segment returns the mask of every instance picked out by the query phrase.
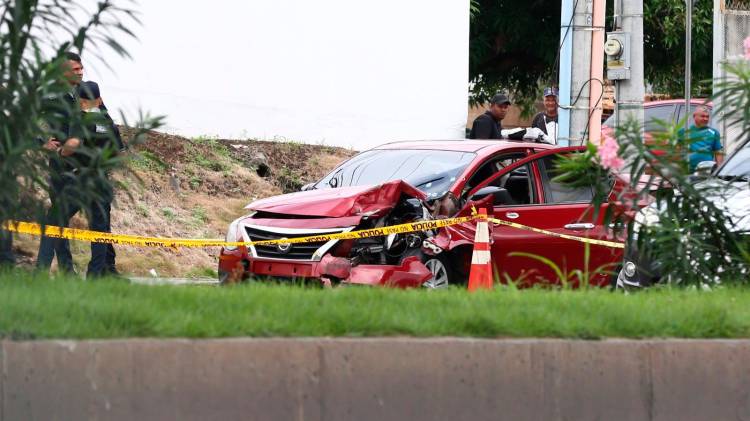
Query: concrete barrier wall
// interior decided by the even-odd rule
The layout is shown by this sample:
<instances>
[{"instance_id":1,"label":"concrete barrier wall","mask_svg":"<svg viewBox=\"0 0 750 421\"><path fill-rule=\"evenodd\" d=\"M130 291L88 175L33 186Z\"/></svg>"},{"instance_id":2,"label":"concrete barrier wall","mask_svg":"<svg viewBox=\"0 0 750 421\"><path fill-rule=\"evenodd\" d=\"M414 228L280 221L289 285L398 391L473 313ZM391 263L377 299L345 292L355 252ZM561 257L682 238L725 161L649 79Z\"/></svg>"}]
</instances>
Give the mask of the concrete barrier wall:
<instances>
[{"instance_id":1,"label":"concrete barrier wall","mask_svg":"<svg viewBox=\"0 0 750 421\"><path fill-rule=\"evenodd\" d=\"M2 369L0 380L0 420L235 420L697 420L750 420L750 341L705 340L645 341L611 340L601 341L435 339L388 338L382 339L262 339L63 341L0 342Z\"/></svg>"}]
</instances>

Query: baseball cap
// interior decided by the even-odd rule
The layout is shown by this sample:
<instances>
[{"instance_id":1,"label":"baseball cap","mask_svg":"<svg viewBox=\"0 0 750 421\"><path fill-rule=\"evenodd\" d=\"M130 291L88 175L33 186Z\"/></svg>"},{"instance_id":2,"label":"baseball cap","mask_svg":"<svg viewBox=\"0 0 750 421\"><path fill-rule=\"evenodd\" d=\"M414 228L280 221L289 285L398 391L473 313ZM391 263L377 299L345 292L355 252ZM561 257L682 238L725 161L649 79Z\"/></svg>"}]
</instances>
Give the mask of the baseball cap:
<instances>
[{"instance_id":1,"label":"baseball cap","mask_svg":"<svg viewBox=\"0 0 750 421\"><path fill-rule=\"evenodd\" d=\"M490 102L492 104L511 104L511 102L508 97L508 96L502 93L496 93L492 98Z\"/></svg>"},{"instance_id":2,"label":"baseball cap","mask_svg":"<svg viewBox=\"0 0 750 421\"><path fill-rule=\"evenodd\" d=\"M88 100L92 100L96 99L100 97L100 92L99 87L97 83L92 81L87 81L81 83L78 87L78 94L80 98Z\"/></svg>"},{"instance_id":3,"label":"baseball cap","mask_svg":"<svg viewBox=\"0 0 750 421\"><path fill-rule=\"evenodd\" d=\"M548 87L544 89L543 95L544 97L551 96L559 96L558 93L558 89L556 88Z\"/></svg>"}]
</instances>

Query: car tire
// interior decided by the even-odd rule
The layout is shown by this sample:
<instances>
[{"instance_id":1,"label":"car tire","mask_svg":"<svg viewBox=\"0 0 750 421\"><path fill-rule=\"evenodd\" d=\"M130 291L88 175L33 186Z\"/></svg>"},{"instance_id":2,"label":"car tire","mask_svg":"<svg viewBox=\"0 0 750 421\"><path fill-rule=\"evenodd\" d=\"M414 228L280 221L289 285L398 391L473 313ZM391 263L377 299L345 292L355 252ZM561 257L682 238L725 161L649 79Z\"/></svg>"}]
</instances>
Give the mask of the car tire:
<instances>
[{"instance_id":1,"label":"car tire","mask_svg":"<svg viewBox=\"0 0 750 421\"><path fill-rule=\"evenodd\" d=\"M618 265L616 269L615 269L610 277L609 282L608 289L613 292L619 289L617 283L619 275L622 269L622 265Z\"/></svg>"},{"instance_id":2,"label":"car tire","mask_svg":"<svg viewBox=\"0 0 750 421\"><path fill-rule=\"evenodd\" d=\"M228 284L229 277L230 273L222 270L218 270L218 278L219 284L223 286Z\"/></svg>"},{"instance_id":3,"label":"car tire","mask_svg":"<svg viewBox=\"0 0 750 421\"><path fill-rule=\"evenodd\" d=\"M422 260L424 264L433 275L434 276L422 284L424 288L433 289L445 288L450 286L459 284L459 279L455 272L452 268L445 253L442 253L434 256L425 255Z\"/></svg>"}]
</instances>

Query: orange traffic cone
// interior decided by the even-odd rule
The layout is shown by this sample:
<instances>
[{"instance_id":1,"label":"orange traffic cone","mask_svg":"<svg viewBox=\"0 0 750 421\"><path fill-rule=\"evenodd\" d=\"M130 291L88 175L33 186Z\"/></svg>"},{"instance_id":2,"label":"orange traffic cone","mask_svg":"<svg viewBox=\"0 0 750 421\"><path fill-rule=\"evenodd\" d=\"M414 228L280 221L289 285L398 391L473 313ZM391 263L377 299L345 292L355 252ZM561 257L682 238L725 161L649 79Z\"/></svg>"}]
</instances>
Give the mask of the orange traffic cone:
<instances>
[{"instance_id":1,"label":"orange traffic cone","mask_svg":"<svg viewBox=\"0 0 750 421\"><path fill-rule=\"evenodd\" d=\"M468 287L469 291L473 291L480 288L492 289L493 285L491 259L489 239L489 230L486 216L487 216L486 209L479 209L478 213L480 217L477 222L471 266Z\"/></svg>"}]
</instances>

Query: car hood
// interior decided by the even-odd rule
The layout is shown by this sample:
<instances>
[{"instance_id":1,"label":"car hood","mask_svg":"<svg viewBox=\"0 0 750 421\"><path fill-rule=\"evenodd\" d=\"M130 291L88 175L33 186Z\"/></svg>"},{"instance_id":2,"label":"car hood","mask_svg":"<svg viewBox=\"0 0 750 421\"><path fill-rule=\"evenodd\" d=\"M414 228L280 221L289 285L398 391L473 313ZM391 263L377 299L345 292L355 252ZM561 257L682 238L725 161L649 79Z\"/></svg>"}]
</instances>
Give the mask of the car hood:
<instances>
[{"instance_id":1,"label":"car hood","mask_svg":"<svg viewBox=\"0 0 750 421\"><path fill-rule=\"evenodd\" d=\"M737 232L750 232L750 185L746 182L730 182L717 179L710 179L696 184L696 188L705 192L706 198L713 203L727 215L731 218L733 225L730 229ZM644 208L641 212L644 216L646 225L650 225L658 221L657 214L663 210L663 205L659 209L658 202L654 202L648 209Z\"/></svg>"},{"instance_id":2,"label":"car hood","mask_svg":"<svg viewBox=\"0 0 750 421\"><path fill-rule=\"evenodd\" d=\"M721 193L709 197L718 207L724 210L726 214L730 216L735 225L733 228L735 231L750 232L750 184L744 182L731 182L729 188ZM724 181L712 180L708 183L714 184L725 183L730 183Z\"/></svg>"},{"instance_id":3,"label":"car hood","mask_svg":"<svg viewBox=\"0 0 750 421\"><path fill-rule=\"evenodd\" d=\"M402 194L422 200L426 200L426 195L422 192L409 184L400 180L396 180L376 186L360 186L332 188L304 191L281 195L255 201L245 207L254 211L291 215L331 217L361 216L368 215L379 216L388 212L397 204Z\"/></svg>"}]
</instances>

